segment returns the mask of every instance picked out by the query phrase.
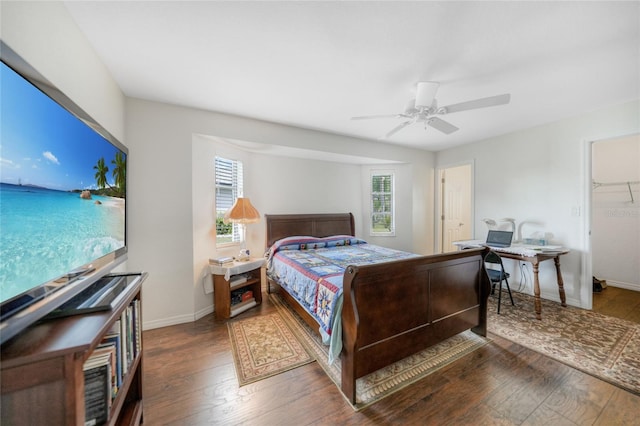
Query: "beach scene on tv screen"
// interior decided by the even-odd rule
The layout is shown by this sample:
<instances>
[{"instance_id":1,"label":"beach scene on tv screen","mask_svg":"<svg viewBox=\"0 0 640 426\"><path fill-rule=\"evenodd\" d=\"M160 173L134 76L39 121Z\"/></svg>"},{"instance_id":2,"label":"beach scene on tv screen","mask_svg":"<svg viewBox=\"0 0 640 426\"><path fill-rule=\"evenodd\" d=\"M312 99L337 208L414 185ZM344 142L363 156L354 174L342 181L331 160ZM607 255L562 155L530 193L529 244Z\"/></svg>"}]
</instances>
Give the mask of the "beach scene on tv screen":
<instances>
[{"instance_id":1,"label":"beach scene on tv screen","mask_svg":"<svg viewBox=\"0 0 640 426\"><path fill-rule=\"evenodd\" d=\"M0 79L2 102L0 141L0 300L5 301L34 287L55 279L75 269L123 247L125 243L126 156L123 152L2 63Z\"/></svg>"}]
</instances>

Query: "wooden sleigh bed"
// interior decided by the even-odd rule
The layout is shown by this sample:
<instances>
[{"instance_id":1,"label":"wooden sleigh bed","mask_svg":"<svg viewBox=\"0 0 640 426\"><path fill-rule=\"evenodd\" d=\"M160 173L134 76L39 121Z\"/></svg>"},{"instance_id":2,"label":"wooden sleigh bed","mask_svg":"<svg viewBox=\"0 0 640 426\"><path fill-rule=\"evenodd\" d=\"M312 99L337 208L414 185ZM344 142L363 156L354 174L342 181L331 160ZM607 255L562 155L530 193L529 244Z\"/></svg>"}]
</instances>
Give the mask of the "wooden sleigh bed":
<instances>
[{"instance_id":1,"label":"wooden sleigh bed","mask_svg":"<svg viewBox=\"0 0 640 426\"><path fill-rule=\"evenodd\" d=\"M356 403L356 379L402 359L469 329L486 337L487 303L490 287L483 260L486 249L471 249L462 251L360 266L349 265L345 270L343 281L343 301L342 314L341 390L352 403ZM267 248L282 238L293 236L326 237L336 235L355 235L353 214L317 214L265 215ZM268 286L279 290L282 297L313 329L318 329L318 322L269 276Z\"/></svg>"}]
</instances>

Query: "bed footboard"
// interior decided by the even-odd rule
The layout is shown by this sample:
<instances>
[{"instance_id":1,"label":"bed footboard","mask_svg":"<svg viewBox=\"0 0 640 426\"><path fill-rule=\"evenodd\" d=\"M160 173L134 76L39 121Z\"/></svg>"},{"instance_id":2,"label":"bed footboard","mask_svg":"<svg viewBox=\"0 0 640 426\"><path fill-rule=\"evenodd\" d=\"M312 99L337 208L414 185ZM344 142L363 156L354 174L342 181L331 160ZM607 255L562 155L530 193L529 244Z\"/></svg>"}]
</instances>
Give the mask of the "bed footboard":
<instances>
[{"instance_id":1,"label":"bed footboard","mask_svg":"<svg viewBox=\"0 0 640 426\"><path fill-rule=\"evenodd\" d=\"M342 370L342 391L351 402L355 403L355 385L356 379L424 349L468 329L485 336L487 315L486 309L490 286L484 267L483 259L487 249L474 249L437 255L419 257L379 264L360 266L350 266L346 269L344 279L344 302L342 316L343 333Z\"/></svg>"}]
</instances>

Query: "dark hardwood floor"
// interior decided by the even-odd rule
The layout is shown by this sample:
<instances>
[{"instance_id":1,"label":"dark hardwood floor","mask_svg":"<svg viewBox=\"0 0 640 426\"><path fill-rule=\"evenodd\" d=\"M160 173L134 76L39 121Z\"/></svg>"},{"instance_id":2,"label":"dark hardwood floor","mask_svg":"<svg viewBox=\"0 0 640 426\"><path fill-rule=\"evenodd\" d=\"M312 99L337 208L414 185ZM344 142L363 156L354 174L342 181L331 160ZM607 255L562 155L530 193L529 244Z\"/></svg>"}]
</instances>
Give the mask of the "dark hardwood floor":
<instances>
[{"instance_id":1,"label":"dark hardwood floor","mask_svg":"<svg viewBox=\"0 0 640 426\"><path fill-rule=\"evenodd\" d=\"M238 388L226 323L208 315L197 322L144 331L144 425L151 425L358 425L365 424L388 425L394 424L449 425L640 425L640 397L496 336L491 336L491 343L416 383L359 412L353 410L317 363L312 363L273 377ZM262 305L244 313L240 317L264 314L275 310L266 296Z\"/></svg>"}]
</instances>

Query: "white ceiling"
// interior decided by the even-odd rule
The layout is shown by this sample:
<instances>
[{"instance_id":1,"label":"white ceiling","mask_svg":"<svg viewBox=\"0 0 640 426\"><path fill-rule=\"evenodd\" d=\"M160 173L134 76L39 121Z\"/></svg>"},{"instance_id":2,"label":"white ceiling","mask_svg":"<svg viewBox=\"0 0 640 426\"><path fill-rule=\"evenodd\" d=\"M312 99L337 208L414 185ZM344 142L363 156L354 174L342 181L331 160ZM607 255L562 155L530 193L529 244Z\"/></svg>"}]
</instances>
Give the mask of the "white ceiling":
<instances>
[{"instance_id":1,"label":"white ceiling","mask_svg":"<svg viewBox=\"0 0 640 426\"><path fill-rule=\"evenodd\" d=\"M640 98L640 1L503 2L471 1L376 2L362 1L315 2L127 1L110 2L69 1L66 7L127 96L227 113L306 128L376 140L403 121L397 118L351 121L352 116L400 113L414 94L417 81L440 81L437 97L440 106L510 92L511 104L442 116L461 130L448 136L417 123L398 132L386 142L435 151L534 126Z\"/></svg>"}]
</instances>

